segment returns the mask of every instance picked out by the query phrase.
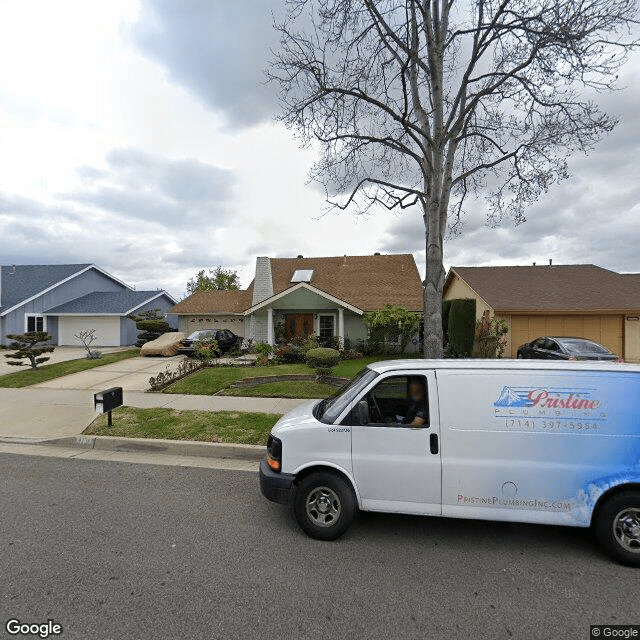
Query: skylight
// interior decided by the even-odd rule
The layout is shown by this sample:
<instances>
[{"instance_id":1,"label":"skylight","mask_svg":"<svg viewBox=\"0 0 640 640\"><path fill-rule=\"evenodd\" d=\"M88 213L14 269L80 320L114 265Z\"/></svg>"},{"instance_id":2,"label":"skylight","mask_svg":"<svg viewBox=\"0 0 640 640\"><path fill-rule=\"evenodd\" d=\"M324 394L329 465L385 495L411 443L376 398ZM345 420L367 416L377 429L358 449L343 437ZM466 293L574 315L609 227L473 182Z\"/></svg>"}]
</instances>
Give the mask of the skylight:
<instances>
[{"instance_id":1,"label":"skylight","mask_svg":"<svg viewBox=\"0 0 640 640\"><path fill-rule=\"evenodd\" d=\"M297 269L294 273L291 279L291 283L302 282L311 282L313 275L314 271L311 269Z\"/></svg>"}]
</instances>

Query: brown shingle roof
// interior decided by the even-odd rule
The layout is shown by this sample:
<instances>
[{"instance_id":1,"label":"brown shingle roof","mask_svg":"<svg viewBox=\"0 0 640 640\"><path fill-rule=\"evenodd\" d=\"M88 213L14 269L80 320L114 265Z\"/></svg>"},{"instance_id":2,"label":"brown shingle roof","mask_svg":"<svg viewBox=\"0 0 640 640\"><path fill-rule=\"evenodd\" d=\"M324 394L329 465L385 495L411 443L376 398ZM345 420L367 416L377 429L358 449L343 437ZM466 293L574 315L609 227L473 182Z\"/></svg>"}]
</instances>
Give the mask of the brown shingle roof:
<instances>
[{"instance_id":1,"label":"brown shingle roof","mask_svg":"<svg viewBox=\"0 0 640 640\"><path fill-rule=\"evenodd\" d=\"M423 303L423 285L414 259L411 254L348 256L309 258L279 258L271 259L274 295L292 286L291 281L294 272L299 269L310 269L314 271L310 285L365 311L377 309L388 303L401 306L413 311L421 311Z\"/></svg>"},{"instance_id":2,"label":"brown shingle roof","mask_svg":"<svg viewBox=\"0 0 640 640\"><path fill-rule=\"evenodd\" d=\"M235 313L241 313L251 306L252 294L252 286L248 289L239 291L206 291L198 292L188 297L180 302L171 309L170 313L179 314Z\"/></svg>"},{"instance_id":3,"label":"brown shingle roof","mask_svg":"<svg viewBox=\"0 0 640 640\"><path fill-rule=\"evenodd\" d=\"M377 309L388 303L401 306L413 311L421 311L423 302L423 287L415 261L411 254L393 255L351 256L308 258L272 258L271 263L274 295L292 286L291 279L296 269L312 269L314 273L310 285L365 311ZM252 306L253 282L247 290L199 292L190 296L173 307L170 314L240 313Z\"/></svg>"},{"instance_id":4,"label":"brown shingle roof","mask_svg":"<svg viewBox=\"0 0 640 640\"><path fill-rule=\"evenodd\" d=\"M640 274L621 274L590 264L578 265L487 267L453 267L447 279L449 283L453 273L457 273L490 307L497 311L558 310L609 310L640 309Z\"/></svg>"}]
</instances>

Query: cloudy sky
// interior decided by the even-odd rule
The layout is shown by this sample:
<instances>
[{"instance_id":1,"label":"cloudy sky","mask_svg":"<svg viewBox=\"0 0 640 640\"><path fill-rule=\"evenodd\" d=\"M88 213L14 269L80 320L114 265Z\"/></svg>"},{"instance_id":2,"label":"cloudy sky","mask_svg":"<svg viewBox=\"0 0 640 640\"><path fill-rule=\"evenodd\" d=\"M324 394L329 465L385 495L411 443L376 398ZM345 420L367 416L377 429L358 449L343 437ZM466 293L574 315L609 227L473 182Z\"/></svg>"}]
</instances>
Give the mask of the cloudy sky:
<instances>
[{"instance_id":1,"label":"cloudy sky","mask_svg":"<svg viewBox=\"0 0 640 640\"><path fill-rule=\"evenodd\" d=\"M108 2L25 0L1 4L0 16L0 264L93 262L140 288L163 287L181 298L187 279L199 269L219 264L239 270L244 287L250 282L255 256L336 255L381 252L414 252L421 271L424 260L421 218L416 210L399 215L380 210L364 219L347 213L323 215L323 194L306 180L313 153L299 148L289 132L272 121L277 105L273 86L265 85L262 73L275 38L270 23L282 0L112 0ZM462 236L447 241L445 265L485 265L542 263L552 257L555 263L592 262L617 270L640 271L640 178L640 57L636 56L626 68L622 80L627 90L601 99L608 110L622 117L621 126L588 157L575 157L571 163L572 177L529 210L526 223L516 228L508 222L498 229L487 228L480 202L468 215Z\"/></svg>"}]
</instances>

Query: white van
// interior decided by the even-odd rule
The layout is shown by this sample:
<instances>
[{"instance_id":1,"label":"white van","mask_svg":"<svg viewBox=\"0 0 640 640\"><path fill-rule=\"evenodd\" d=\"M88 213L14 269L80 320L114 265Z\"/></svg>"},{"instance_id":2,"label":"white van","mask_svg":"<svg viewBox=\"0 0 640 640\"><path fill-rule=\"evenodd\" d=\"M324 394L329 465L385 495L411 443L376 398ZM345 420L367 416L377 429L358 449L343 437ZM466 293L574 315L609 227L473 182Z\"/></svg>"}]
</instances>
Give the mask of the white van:
<instances>
[{"instance_id":1,"label":"white van","mask_svg":"<svg viewBox=\"0 0 640 640\"><path fill-rule=\"evenodd\" d=\"M292 504L298 524L310 536L328 541L337 538L352 524L357 510L592 527L607 553L624 563L640 566L640 366L568 362L449 360L399 360L371 364L331 398L304 404L282 417L271 431L266 459L260 464L260 482L263 495L276 503Z\"/></svg>"}]
</instances>

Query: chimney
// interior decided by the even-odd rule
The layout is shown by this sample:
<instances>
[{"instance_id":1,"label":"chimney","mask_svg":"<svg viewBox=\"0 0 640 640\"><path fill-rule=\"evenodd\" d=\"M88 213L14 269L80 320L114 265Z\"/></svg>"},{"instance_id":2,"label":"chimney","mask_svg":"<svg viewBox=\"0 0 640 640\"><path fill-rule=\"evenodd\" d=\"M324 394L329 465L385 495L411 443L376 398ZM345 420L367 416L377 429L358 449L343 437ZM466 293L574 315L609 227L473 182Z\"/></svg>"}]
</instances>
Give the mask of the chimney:
<instances>
[{"instance_id":1,"label":"chimney","mask_svg":"<svg viewBox=\"0 0 640 640\"><path fill-rule=\"evenodd\" d=\"M552 259L549 259L549 266L552 266Z\"/></svg>"},{"instance_id":2,"label":"chimney","mask_svg":"<svg viewBox=\"0 0 640 640\"><path fill-rule=\"evenodd\" d=\"M273 284L270 257L257 257L253 292L252 305L260 303L273 295Z\"/></svg>"}]
</instances>

